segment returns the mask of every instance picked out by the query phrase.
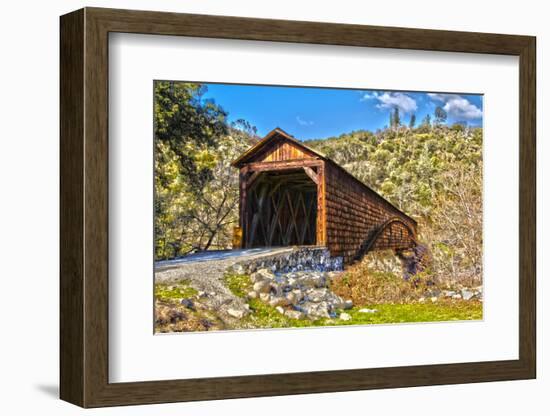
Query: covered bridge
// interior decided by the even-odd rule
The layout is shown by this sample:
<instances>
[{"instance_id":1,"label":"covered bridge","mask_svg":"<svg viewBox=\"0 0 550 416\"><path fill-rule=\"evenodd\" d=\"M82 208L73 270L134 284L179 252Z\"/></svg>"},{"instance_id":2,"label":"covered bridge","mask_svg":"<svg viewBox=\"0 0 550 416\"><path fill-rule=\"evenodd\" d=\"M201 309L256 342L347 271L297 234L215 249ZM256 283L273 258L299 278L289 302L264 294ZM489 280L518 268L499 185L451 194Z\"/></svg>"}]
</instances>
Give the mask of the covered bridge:
<instances>
[{"instance_id":1,"label":"covered bridge","mask_svg":"<svg viewBox=\"0 0 550 416\"><path fill-rule=\"evenodd\" d=\"M246 248L297 245L327 246L332 256L342 256L348 264L372 250L393 249L397 254L416 247L417 222L412 219L332 160L310 148L277 127L232 163L240 172L240 226L242 233L241 245Z\"/></svg>"}]
</instances>

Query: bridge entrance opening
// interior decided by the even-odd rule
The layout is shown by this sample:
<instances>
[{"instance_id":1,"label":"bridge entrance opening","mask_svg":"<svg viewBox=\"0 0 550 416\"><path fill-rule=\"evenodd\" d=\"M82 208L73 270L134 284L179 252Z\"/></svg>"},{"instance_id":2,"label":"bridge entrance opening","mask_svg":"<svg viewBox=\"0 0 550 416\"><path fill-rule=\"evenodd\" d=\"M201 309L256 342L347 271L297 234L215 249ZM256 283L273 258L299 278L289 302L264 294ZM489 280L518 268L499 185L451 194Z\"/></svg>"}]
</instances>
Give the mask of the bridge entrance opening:
<instances>
[{"instance_id":1,"label":"bridge entrance opening","mask_svg":"<svg viewBox=\"0 0 550 416\"><path fill-rule=\"evenodd\" d=\"M297 170L264 172L255 179L247 193L246 222L244 241L246 247L263 247L301 245L316 245L317 203L317 186L302 168Z\"/></svg>"}]
</instances>

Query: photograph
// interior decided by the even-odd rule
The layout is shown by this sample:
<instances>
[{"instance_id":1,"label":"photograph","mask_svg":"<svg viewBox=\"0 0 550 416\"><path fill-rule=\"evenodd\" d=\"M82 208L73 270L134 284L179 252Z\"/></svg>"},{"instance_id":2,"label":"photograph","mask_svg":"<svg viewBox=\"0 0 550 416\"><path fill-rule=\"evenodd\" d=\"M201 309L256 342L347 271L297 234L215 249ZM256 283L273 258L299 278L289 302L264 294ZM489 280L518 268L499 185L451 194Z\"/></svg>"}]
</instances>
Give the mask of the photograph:
<instances>
[{"instance_id":1,"label":"photograph","mask_svg":"<svg viewBox=\"0 0 550 416\"><path fill-rule=\"evenodd\" d=\"M483 96L478 94L231 84L154 80L154 333L408 323L479 320L483 318L482 251L482 188Z\"/></svg>"}]
</instances>

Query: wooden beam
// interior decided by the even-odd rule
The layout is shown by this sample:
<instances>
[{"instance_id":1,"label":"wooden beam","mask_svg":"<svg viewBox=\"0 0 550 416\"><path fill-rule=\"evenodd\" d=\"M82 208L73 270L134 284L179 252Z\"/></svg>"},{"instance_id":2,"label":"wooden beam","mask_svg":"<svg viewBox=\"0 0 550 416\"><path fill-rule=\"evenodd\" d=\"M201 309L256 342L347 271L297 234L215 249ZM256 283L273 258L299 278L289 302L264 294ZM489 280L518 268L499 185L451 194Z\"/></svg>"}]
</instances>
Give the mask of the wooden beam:
<instances>
[{"instance_id":1,"label":"wooden beam","mask_svg":"<svg viewBox=\"0 0 550 416\"><path fill-rule=\"evenodd\" d=\"M258 172L253 172L251 176L247 179L246 184L247 187L250 188L254 181L255 182L258 177L262 175L262 172L260 172L256 171Z\"/></svg>"},{"instance_id":2,"label":"wooden beam","mask_svg":"<svg viewBox=\"0 0 550 416\"><path fill-rule=\"evenodd\" d=\"M272 171L283 170L300 169L304 167L312 167L321 166L323 163L323 161L318 159L301 159L297 160L287 161L265 162L258 162L250 163L246 165L242 168L248 172L253 172L260 171L258 172Z\"/></svg>"},{"instance_id":3,"label":"wooden beam","mask_svg":"<svg viewBox=\"0 0 550 416\"><path fill-rule=\"evenodd\" d=\"M317 191L317 210L316 233L316 245L326 245L326 187L325 182L326 182L324 165L320 165L318 169L317 178L318 176Z\"/></svg>"},{"instance_id":4,"label":"wooden beam","mask_svg":"<svg viewBox=\"0 0 550 416\"><path fill-rule=\"evenodd\" d=\"M307 166L304 166L303 169L308 176L314 183L318 185L319 181L317 174L313 171L313 169Z\"/></svg>"}]
</instances>

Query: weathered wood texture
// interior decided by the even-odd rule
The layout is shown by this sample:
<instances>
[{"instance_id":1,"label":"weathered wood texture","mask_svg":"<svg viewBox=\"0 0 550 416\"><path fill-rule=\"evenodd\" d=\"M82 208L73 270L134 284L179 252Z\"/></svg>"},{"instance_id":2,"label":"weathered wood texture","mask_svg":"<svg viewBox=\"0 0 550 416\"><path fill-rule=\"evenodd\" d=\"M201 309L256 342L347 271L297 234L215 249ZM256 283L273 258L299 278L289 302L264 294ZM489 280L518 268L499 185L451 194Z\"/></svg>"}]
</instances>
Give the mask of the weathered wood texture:
<instances>
[{"instance_id":1,"label":"weathered wood texture","mask_svg":"<svg viewBox=\"0 0 550 416\"><path fill-rule=\"evenodd\" d=\"M384 249L400 250L414 246L416 243L416 236L413 229L408 226L403 220L394 218L393 219L378 227L380 233L375 236L371 250L386 250Z\"/></svg>"},{"instance_id":2,"label":"weathered wood texture","mask_svg":"<svg viewBox=\"0 0 550 416\"><path fill-rule=\"evenodd\" d=\"M82 208L84 200L84 143L82 139L84 130L84 12L80 10L69 15L62 19L60 27L61 33L60 65L61 71L60 111L62 116L60 123L60 298L60 397L64 400L83 406L85 393L84 388L85 363L82 354L84 346L84 238L84 213ZM70 314L63 317L63 313Z\"/></svg>"},{"instance_id":3,"label":"weathered wood texture","mask_svg":"<svg viewBox=\"0 0 550 416\"><path fill-rule=\"evenodd\" d=\"M313 154L297 147L290 143L284 142L277 144L272 148L266 150L263 154L258 157L257 161L266 162L280 161L302 159L315 158L317 157Z\"/></svg>"},{"instance_id":4,"label":"weathered wood texture","mask_svg":"<svg viewBox=\"0 0 550 416\"><path fill-rule=\"evenodd\" d=\"M416 222L364 184L331 161L327 161L325 166L326 172L326 214L327 246L333 256L343 256L346 263L355 259L357 255L365 246L370 244L373 237L378 237L376 244L370 245L369 250L398 249L404 249L412 246L416 233ZM400 225L396 223L379 234L382 226L392 218L398 218L406 225Z\"/></svg>"},{"instance_id":5,"label":"weathered wood texture","mask_svg":"<svg viewBox=\"0 0 550 416\"><path fill-rule=\"evenodd\" d=\"M241 226L244 231L244 239L247 247L298 244L309 244L326 245L333 256L343 256L346 263L371 250L412 248L416 239L416 222L331 160L301 143L277 127L233 163L241 169ZM312 216L316 216L315 237L310 239ZM249 185L259 175L264 175L262 184ZM268 179L267 172L277 173L276 177ZM316 200L316 205L310 203L314 191ZM391 218L400 220L387 223Z\"/></svg>"}]
</instances>

